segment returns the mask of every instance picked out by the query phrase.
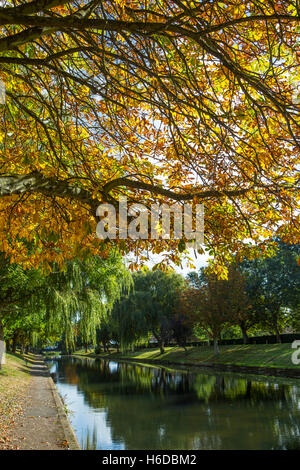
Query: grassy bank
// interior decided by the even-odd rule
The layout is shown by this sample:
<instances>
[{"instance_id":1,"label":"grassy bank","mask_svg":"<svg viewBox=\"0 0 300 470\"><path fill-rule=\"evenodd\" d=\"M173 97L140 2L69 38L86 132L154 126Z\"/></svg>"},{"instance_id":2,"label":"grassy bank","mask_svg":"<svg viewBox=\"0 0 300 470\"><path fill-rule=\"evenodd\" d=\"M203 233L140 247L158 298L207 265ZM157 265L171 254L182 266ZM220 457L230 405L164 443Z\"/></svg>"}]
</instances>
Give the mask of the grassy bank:
<instances>
[{"instance_id":1,"label":"grassy bank","mask_svg":"<svg viewBox=\"0 0 300 470\"><path fill-rule=\"evenodd\" d=\"M291 358L292 354L295 350L291 348L291 344L277 344L269 345L264 344L260 345L232 345L220 346L220 355L214 356L213 348L208 346L202 347L188 347L186 353L182 347L167 347L164 354L160 354L159 349L146 349L133 352L120 354L115 351L108 353L102 353L97 356L112 359L131 359L143 361L156 361L160 363L188 364L193 365L220 364L259 367L300 369L300 365L293 365ZM85 352L82 350L75 353L86 356L96 356L91 351Z\"/></svg>"},{"instance_id":2,"label":"grassy bank","mask_svg":"<svg viewBox=\"0 0 300 470\"><path fill-rule=\"evenodd\" d=\"M6 363L0 371L0 449L9 449L13 448L13 444L10 432L18 416L22 413L30 380L30 375L29 368L21 357L7 353L6 356Z\"/></svg>"}]
</instances>

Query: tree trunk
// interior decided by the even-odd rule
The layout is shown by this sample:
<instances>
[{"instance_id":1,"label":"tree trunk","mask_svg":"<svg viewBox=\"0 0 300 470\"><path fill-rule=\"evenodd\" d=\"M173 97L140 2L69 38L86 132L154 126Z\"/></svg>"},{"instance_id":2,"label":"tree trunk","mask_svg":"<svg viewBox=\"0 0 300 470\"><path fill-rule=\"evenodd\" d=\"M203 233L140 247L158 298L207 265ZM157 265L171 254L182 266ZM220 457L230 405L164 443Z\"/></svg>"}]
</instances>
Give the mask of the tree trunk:
<instances>
[{"instance_id":1,"label":"tree trunk","mask_svg":"<svg viewBox=\"0 0 300 470\"><path fill-rule=\"evenodd\" d=\"M17 335L18 334L14 333L12 343L12 352L15 353L16 353L17 345Z\"/></svg>"},{"instance_id":2,"label":"tree trunk","mask_svg":"<svg viewBox=\"0 0 300 470\"><path fill-rule=\"evenodd\" d=\"M273 320L274 330L276 337L276 341L277 343L281 343L281 339L280 334L278 329L277 314L278 313L274 314L273 315Z\"/></svg>"},{"instance_id":3,"label":"tree trunk","mask_svg":"<svg viewBox=\"0 0 300 470\"><path fill-rule=\"evenodd\" d=\"M276 341L277 343L281 343L281 339L279 331L277 325L275 327Z\"/></svg>"},{"instance_id":4,"label":"tree trunk","mask_svg":"<svg viewBox=\"0 0 300 470\"><path fill-rule=\"evenodd\" d=\"M280 312L280 306L276 305L272 304L274 305L270 305L270 309L272 316L273 330L276 336L276 341L277 343L281 343L281 339L280 334L278 328L278 319Z\"/></svg>"},{"instance_id":5,"label":"tree trunk","mask_svg":"<svg viewBox=\"0 0 300 470\"><path fill-rule=\"evenodd\" d=\"M216 338L214 338L214 354L217 355L219 354L219 352L218 339Z\"/></svg>"},{"instance_id":6,"label":"tree trunk","mask_svg":"<svg viewBox=\"0 0 300 470\"><path fill-rule=\"evenodd\" d=\"M247 331L244 325L240 325L240 327L243 337L243 344L247 344L249 343L249 339L247 333Z\"/></svg>"},{"instance_id":7,"label":"tree trunk","mask_svg":"<svg viewBox=\"0 0 300 470\"><path fill-rule=\"evenodd\" d=\"M161 338L154 330L152 333L156 340L160 349L160 353L163 354L165 352L164 347L164 342L162 338L161 340Z\"/></svg>"}]
</instances>

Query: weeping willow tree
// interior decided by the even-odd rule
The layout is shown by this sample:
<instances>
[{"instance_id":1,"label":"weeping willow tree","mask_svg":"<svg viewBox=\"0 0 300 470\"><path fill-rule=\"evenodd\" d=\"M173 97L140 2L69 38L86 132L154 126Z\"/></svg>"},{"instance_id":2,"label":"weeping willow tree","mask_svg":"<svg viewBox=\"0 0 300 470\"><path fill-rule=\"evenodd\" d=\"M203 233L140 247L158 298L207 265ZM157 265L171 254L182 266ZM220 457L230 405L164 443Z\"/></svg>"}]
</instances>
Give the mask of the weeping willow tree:
<instances>
[{"instance_id":1,"label":"weeping willow tree","mask_svg":"<svg viewBox=\"0 0 300 470\"><path fill-rule=\"evenodd\" d=\"M129 296L123 296L120 300L116 302L111 312L109 326L110 324L110 329L111 339L117 338L118 343L123 351L134 349L134 347L147 341L151 335L149 330L143 310L141 307L142 304L147 304L148 302L144 292L133 290Z\"/></svg>"},{"instance_id":2,"label":"weeping willow tree","mask_svg":"<svg viewBox=\"0 0 300 470\"><path fill-rule=\"evenodd\" d=\"M157 270L153 271L138 272L134 276L134 288L128 296L123 296L120 301L116 302L111 314L113 324L118 325L120 338L121 348L127 349L133 346L144 342L152 336L157 340L162 354L164 351L164 344L170 339L173 334L174 319L176 314L178 305L179 293L184 287L185 283L184 279L181 275L171 272L164 272Z\"/></svg>"},{"instance_id":3,"label":"weeping willow tree","mask_svg":"<svg viewBox=\"0 0 300 470\"><path fill-rule=\"evenodd\" d=\"M95 255L83 261L77 260L67 263L65 271L54 270L49 277L49 282L45 289L43 301L46 309L45 315L48 333L52 334L57 331L64 332L65 341L67 350L75 349L75 337L79 335L85 344L96 342L96 330L102 321L106 321L108 313L112 310L114 303L120 298L121 294L129 290L132 282L131 276L119 254L113 253L106 260Z\"/></svg>"},{"instance_id":4,"label":"weeping willow tree","mask_svg":"<svg viewBox=\"0 0 300 470\"><path fill-rule=\"evenodd\" d=\"M105 259L98 256L93 256L83 260L77 259L67 262L63 271L54 265L51 273L45 275L39 270L24 270L18 265L10 264L3 254L0 255L0 279L2 283L0 289L0 299L1 303L0 316L0 329L1 339L11 339L17 333L19 338L28 344L33 344L40 338L44 339L64 334L66 350L71 351L75 346L75 338L79 335L85 343L95 342L97 326L105 319L112 308L114 303L124 291L129 291L131 284L131 276L126 268L121 256L117 252L113 252Z\"/></svg>"},{"instance_id":5,"label":"weeping willow tree","mask_svg":"<svg viewBox=\"0 0 300 470\"><path fill-rule=\"evenodd\" d=\"M4 255L6 254L0 251L0 368L3 361L4 363L4 341L14 335L14 331L20 333L22 328L23 332L25 327L28 330L25 320L27 313L27 306L32 296L37 294L38 288L41 284L41 273L37 270L23 270L22 267L16 264L11 264L9 258Z\"/></svg>"}]
</instances>

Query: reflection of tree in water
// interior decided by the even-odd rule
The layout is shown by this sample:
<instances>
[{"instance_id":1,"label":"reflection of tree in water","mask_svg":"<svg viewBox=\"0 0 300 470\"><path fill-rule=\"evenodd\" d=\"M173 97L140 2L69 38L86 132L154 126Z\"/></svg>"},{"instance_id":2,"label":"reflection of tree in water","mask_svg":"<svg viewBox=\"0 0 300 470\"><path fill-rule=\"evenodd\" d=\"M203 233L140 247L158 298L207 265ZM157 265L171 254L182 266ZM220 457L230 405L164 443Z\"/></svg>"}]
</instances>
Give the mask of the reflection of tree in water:
<instances>
[{"instance_id":1,"label":"reflection of tree in water","mask_svg":"<svg viewBox=\"0 0 300 470\"><path fill-rule=\"evenodd\" d=\"M128 363L111 364L107 361L74 361L73 366L78 378L77 388L84 393L85 402L93 409L105 408L107 422L111 428L112 437L114 441L124 442L127 449L185 449L250 448L254 449L267 448L295 448L296 443L295 436L299 436L299 392L296 386L278 384L273 381L259 381L233 377L228 375L196 374L177 372L170 372L162 368L154 368ZM96 442L91 428L91 436L87 435L86 448L93 448ZM65 366L61 363L61 372L66 371Z\"/></svg>"},{"instance_id":2,"label":"reflection of tree in water","mask_svg":"<svg viewBox=\"0 0 300 470\"><path fill-rule=\"evenodd\" d=\"M80 443L81 448L84 449L93 450L97 450L97 430L95 426L94 424L92 432L91 429L87 428L84 437Z\"/></svg>"},{"instance_id":3,"label":"reflection of tree in water","mask_svg":"<svg viewBox=\"0 0 300 470\"><path fill-rule=\"evenodd\" d=\"M210 376L199 374L197 374L195 388L198 398L207 401L217 401L240 400L244 400L248 401L251 407L253 402L258 407L260 402L270 401L281 405L289 398L291 387L287 385L278 385L275 383L251 381L252 380L234 378L217 375L215 376Z\"/></svg>"}]
</instances>

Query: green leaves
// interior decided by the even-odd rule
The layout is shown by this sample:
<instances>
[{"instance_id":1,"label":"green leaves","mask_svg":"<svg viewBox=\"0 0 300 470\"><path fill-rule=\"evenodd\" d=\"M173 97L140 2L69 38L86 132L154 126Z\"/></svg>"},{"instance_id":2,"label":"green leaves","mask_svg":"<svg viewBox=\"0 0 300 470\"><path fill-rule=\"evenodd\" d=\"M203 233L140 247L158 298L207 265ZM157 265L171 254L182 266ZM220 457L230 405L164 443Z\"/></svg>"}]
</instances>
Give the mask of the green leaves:
<instances>
[{"instance_id":1,"label":"green leaves","mask_svg":"<svg viewBox=\"0 0 300 470\"><path fill-rule=\"evenodd\" d=\"M18 265L9 264L2 255L0 259L0 280L2 277L2 284L0 290L0 297L7 333L13 334L14 329L22 330L27 325L24 331L26 341L30 342L34 333L44 335L45 330L48 335L59 334L64 336L67 348L73 349L78 333L87 341L95 341L96 329L102 320L106 318L108 312L124 290L128 290L131 283L131 275L127 270L120 255L116 253L105 259L96 256L87 258L83 261L76 259L65 263L65 269L60 271L55 263L46 275L39 270L24 270Z\"/></svg>"},{"instance_id":2,"label":"green leaves","mask_svg":"<svg viewBox=\"0 0 300 470\"><path fill-rule=\"evenodd\" d=\"M175 273L165 273L158 269L154 271L139 272L133 275L134 287L127 297L124 296L115 304L111 313L111 317L119 326L119 337L124 347L145 340L155 332L156 336L162 338L171 334L171 321L176 311L176 307L179 296L179 292L183 287L185 283L183 277Z\"/></svg>"}]
</instances>

